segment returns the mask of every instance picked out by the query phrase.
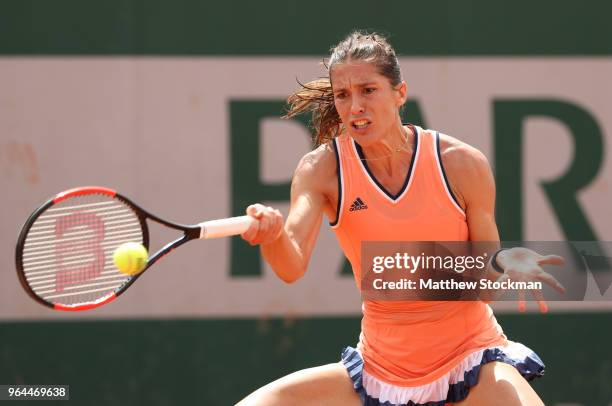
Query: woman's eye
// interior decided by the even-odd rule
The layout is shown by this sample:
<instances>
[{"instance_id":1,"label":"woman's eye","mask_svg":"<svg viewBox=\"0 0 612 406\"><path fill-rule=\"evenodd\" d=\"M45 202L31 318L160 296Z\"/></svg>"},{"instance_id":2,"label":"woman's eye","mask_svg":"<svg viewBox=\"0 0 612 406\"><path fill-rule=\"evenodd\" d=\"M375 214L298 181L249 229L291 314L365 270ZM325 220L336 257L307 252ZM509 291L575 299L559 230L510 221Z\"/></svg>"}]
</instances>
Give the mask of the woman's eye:
<instances>
[{"instance_id":1,"label":"woman's eye","mask_svg":"<svg viewBox=\"0 0 612 406\"><path fill-rule=\"evenodd\" d=\"M344 99L346 96L346 94L344 93L337 93L335 97L338 99Z\"/></svg>"},{"instance_id":2,"label":"woman's eye","mask_svg":"<svg viewBox=\"0 0 612 406\"><path fill-rule=\"evenodd\" d=\"M376 89L374 88L365 88L365 90L364 90L366 94L370 94L374 92L375 92Z\"/></svg>"}]
</instances>

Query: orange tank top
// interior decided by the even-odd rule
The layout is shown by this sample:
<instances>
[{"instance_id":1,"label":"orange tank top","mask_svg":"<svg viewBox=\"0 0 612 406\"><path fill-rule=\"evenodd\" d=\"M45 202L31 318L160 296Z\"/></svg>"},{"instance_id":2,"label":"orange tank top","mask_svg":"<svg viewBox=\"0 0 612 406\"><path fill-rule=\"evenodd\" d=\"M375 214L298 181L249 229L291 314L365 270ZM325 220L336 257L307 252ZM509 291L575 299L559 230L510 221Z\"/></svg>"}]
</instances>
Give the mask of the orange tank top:
<instances>
[{"instance_id":1,"label":"orange tank top","mask_svg":"<svg viewBox=\"0 0 612 406\"><path fill-rule=\"evenodd\" d=\"M351 263L356 282L360 287L361 259L361 241L467 241L469 236L465 213L457 203L449 187L441 160L438 133L415 126L409 126L415 135L412 160L402 188L396 195L392 195L378 182L369 169L360 146L349 136L344 134L333 140L338 166L339 192L336 222L331 223L344 253ZM506 343L506 339L489 306L480 301L380 301L365 300L362 306L363 314L361 335L358 347L362 354L367 372L380 380L399 386L417 386L431 383L452 369L467 355L477 350Z\"/></svg>"}]
</instances>

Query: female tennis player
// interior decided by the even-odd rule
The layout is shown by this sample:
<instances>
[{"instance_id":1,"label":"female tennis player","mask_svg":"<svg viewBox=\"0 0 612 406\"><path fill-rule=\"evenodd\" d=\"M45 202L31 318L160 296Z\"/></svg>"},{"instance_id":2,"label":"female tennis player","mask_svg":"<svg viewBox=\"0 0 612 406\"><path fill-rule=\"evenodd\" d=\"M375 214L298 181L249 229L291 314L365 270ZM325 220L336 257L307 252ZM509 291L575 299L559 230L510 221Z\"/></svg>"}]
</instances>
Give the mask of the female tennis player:
<instances>
[{"instance_id":1,"label":"female tennis player","mask_svg":"<svg viewBox=\"0 0 612 406\"><path fill-rule=\"evenodd\" d=\"M402 79L395 51L381 35L354 32L333 49L327 64L328 78L311 81L289 97L289 117L312 110L318 148L301 158L292 181L290 210L286 223L278 210L259 204L249 206L246 213L259 220L242 236L248 243L260 245L264 258L283 281L292 283L304 275L325 213L352 267L359 285L360 243L364 241L500 241L494 215L495 187L490 167L482 152L452 137L401 122L400 109L407 98L407 85ZM544 364L534 352L523 345L507 339L488 305L482 301L363 301L362 330L356 348L347 347L342 353L341 362L299 371L267 385L242 400L238 405L411 405L539 405L543 403L527 381L543 374ZM563 289L553 277L541 268L546 264L562 264L562 257L543 256L526 249L518 248L499 252L495 263L504 273L489 269L488 277L494 281L511 276L513 280L542 281L559 290ZM540 308L545 311L545 303L540 299Z\"/></svg>"}]
</instances>

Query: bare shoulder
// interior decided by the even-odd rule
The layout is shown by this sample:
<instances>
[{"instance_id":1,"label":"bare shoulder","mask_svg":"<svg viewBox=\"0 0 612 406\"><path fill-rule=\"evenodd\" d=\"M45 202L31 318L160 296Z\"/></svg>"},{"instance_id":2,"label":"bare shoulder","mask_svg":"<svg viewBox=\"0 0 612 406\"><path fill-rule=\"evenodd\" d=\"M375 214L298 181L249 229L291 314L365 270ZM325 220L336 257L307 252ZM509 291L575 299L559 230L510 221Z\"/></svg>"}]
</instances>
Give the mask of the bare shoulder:
<instances>
[{"instance_id":1,"label":"bare shoulder","mask_svg":"<svg viewBox=\"0 0 612 406\"><path fill-rule=\"evenodd\" d=\"M479 175L490 172L490 165L488 159L480 150L454 137L444 134L440 134L440 153L445 170L449 176L455 173L460 173L463 177L471 175Z\"/></svg>"},{"instance_id":2,"label":"bare shoulder","mask_svg":"<svg viewBox=\"0 0 612 406\"><path fill-rule=\"evenodd\" d=\"M453 194L457 199L460 206L465 210L476 202L480 202L485 201L489 203L494 199L495 193L495 184L490 165L485 155L478 149L456 138L444 134L440 134L440 151L442 163L451 189Z\"/></svg>"},{"instance_id":3,"label":"bare shoulder","mask_svg":"<svg viewBox=\"0 0 612 406\"><path fill-rule=\"evenodd\" d=\"M331 144L326 143L307 153L300 159L294 174L294 181L298 180L302 181L311 181L315 183L319 183L328 179L334 179L336 174L336 158Z\"/></svg>"},{"instance_id":4,"label":"bare shoulder","mask_svg":"<svg viewBox=\"0 0 612 406\"><path fill-rule=\"evenodd\" d=\"M318 147L314 150L309 152L302 157L294 173L292 184L292 201L300 196L307 196L315 202L320 202L325 212L329 218L334 218L337 204L338 195L337 166L336 155L330 143Z\"/></svg>"}]
</instances>

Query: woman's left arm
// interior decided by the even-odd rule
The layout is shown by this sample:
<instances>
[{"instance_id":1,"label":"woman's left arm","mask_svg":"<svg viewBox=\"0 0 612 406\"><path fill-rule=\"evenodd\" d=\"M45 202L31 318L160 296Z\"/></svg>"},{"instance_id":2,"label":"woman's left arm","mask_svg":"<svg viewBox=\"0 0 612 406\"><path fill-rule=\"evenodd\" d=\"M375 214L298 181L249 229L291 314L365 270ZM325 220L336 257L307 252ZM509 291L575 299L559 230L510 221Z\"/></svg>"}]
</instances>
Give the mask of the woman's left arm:
<instances>
[{"instance_id":1,"label":"woman's left arm","mask_svg":"<svg viewBox=\"0 0 612 406\"><path fill-rule=\"evenodd\" d=\"M495 183L491 168L484 154L470 146L456 141L456 145L450 147L443 155L443 160L449 175L449 180L456 195L466 214L470 241L500 242L499 234L495 220ZM489 280L501 282L506 279L511 279L515 281L537 281L544 282L560 292L564 292L563 286L551 275L542 269L543 265L560 265L564 264L564 259L556 255L542 255L527 248L517 247L500 251L496 258L497 265L505 271L502 275L489 264L486 276ZM540 290L532 291L542 313L547 311L547 306ZM519 291L519 311L525 311L525 291Z\"/></svg>"}]
</instances>

